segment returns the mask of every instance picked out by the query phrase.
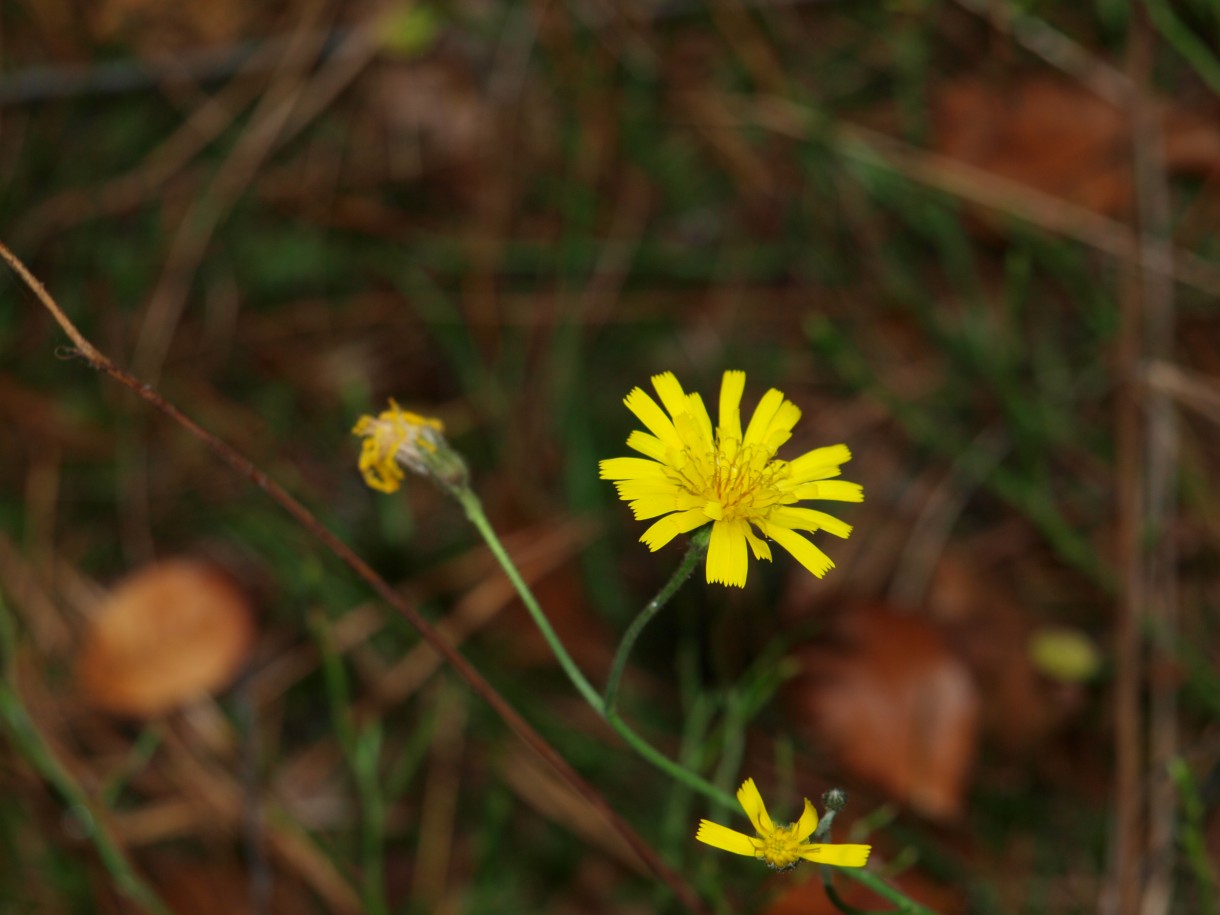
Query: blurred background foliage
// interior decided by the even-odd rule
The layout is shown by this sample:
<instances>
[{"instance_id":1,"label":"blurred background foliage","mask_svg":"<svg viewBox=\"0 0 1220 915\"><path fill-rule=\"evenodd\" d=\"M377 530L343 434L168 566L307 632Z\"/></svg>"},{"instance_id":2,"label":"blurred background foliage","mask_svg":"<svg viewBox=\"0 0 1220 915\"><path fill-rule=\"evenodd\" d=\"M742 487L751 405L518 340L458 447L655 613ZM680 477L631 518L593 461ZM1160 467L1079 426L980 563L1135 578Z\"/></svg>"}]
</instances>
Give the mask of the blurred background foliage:
<instances>
[{"instance_id":1,"label":"blurred background foliage","mask_svg":"<svg viewBox=\"0 0 1220 915\"><path fill-rule=\"evenodd\" d=\"M692 842L706 805L630 755L575 697L460 511L422 481L384 498L361 485L350 426L390 398L443 419L508 545L582 666L600 683L621 630L679 560L677 545L653 556L596 468L635 426L621 397L665 369L710 399L726 367L747 370L747 408L774 384L805 411L788 455L843 440L868 501L849 510L853 538L824 544L839 566L821 582L781 556L736 593L693 581L645 635L626 682L625 711L651 739L728 789L751 774L782 820L834 783L852 794L835 836L874 843L873 868L940 912L1177 911L1216 911L1220 789L1217 664L1220 405L1219 9L1204 0L785 2L342 3L5 0L0 5L0 239L28 264L92 341L288 488L463 645L465 654L721 912L833 912L811 867L780 877ZM63 335L13 274L0 280L0 628L4 653L0 912L135 912L103 834L174 912L663 912L677 909L627 849L304 530L176 427L63 351ZM175 579L175 556L213 585Z\"/></svg>"}]
</instances>

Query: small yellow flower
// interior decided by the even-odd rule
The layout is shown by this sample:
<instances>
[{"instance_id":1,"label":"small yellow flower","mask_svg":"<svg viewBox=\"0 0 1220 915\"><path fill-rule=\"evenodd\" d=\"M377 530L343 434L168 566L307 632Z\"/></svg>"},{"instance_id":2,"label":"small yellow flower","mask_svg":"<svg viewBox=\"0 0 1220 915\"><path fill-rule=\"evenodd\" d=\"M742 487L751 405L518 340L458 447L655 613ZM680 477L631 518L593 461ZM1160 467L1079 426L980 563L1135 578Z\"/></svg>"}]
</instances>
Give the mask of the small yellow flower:
<instances>
[{"instance_id":1,"label":"small yellow flower","mask_svg":"<svg viewBox=\"0 0 1220 915\"><path fill-rule=\"evenodd\" d=\"M801 860L845 867L860 867L865 866L872 846L857 844L815 844L807 841L817 828L818 816L811 802L806 798L803 814L797 822L784 826L777 826L772 822L753 780L748 778L737 792L738 800L757 833L757 837L752 837L707 820L701 820L696 837L698 841L735 854L756 857L775 870L790 870Z\"/></svg>"},{"instance_id":2,"label":"small yellow flower","mask_svg":"<svg viewBox=\"0 0 1220 915\"><path fill-rule=\"evenodd\" d=\"M655 552L676 536L713 523L706 564L706 581L744 587L748 573L747 544L756 559L772 559L766 538L777 542L818 578L823 576L835 563L798 531L824 531L845 539L852 527L827 513L793 504L804 500L863 501L863 489L857 484L833 479L852 455L843 443L812 450L789 462L775 458L776 450L788 440L801 412L776 389L766 391L743 434L740 407L745 381L744 371L725 371L719 399L719 425L713 430L709 415L698 393L687 394L671 372L651 378L664 410L641 388L632 389L623 402L650 431L632 431L626 444L646 458L626 457L600 461L600 478L614 481L621 499L628 501L637 521L662 516L639 538Z\"/></svg>"},{"instance_id":3,"label":"small yellow flower","mask_svg":"<svg viewBox=\"0 0 1220 915\"><path fill-rule=\"evenodd\" d=\"M443 436L443 424L438 420L402 410L394 400L389 399L390 408L375 418L367 415L361 417L352 430L353 434L364 437L359 463L359 468L367 485L382 492L391 493L398 489L404 476L403 467L450 485L457 485L465 481L465 467L459 455L450 448Z\"/></svg>"}]
</instances>

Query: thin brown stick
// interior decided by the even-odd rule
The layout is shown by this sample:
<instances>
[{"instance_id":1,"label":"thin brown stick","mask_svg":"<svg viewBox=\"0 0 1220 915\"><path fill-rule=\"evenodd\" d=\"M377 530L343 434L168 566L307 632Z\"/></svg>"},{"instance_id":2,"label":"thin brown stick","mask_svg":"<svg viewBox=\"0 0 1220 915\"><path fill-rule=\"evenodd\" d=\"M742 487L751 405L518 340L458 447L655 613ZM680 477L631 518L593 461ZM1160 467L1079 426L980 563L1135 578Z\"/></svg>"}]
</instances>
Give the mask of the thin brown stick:
<instances>
[{"instance_id":1,"label":"thin brown stick","mask_svg":"<svg viewBox=\"0 0 1220 915\"><path fill-rule=\"evenodd\" d=\"M426 640L515 733L585 799L646 863L651 871L667 885L688 911L710 915L710 911L688 883L664 862L656 851L611 807L607 800L575 771L562 755L519 714L463 655L338 536L328 529L301 503L240 453L193 421L151 387L120 368L93 346L78 330L42 285L9 249L0 242L0 255L19 275L72 341L78 353L94 368L110 376L201 441L227 466L262 490L310 534L368 584L377 595L403 617Z\"/></svg>"},{"instance_id":2,"label":"thin brown stick","mask_svg":"<svg viewBox=\"0 0 1220 915\"><path fill-rule=\"evenodd\" d=\"M321 0L306 3L290 45L290 53L278 64L277 73L250 116L250 122L208 188L204 189L184 213L171 242L162 273L146 307L133 358L134 371L156 383L165 356L184 309L190 286L214 233L274 148L308 80L307 67L321 51L321 36L313 27L324 11Z\"/></svg>"},{"instance_id":3,"label":"thin brown stick","mask_svg":"<svg viewBox=\"0 0 1220 915\"><path fill-rule=\"evenodd\" d=\"M1144 613L1153 637L1148 647L1147 824L1145 883L1139 906L1140 915L1166 915L1172 908L1178 820L1177 788L1169 773L1178 752L1178 683L1166 673L1178 664L1173 649L1178 644L1177 579L1177 549L1173 533L1178 454L1177 413L1170 395L1147 389L1143 393L1144 516L1139 524L1142 548L1145 552ZM1131 101L1139 248L1172 263L1170 198L1164 155L1164 131L1151 86L1155 32L1142 3L1133 18L1132 46L1141 48L1133 72ZM1148 359L1172 360L1176 314L1173 282L1165 275L1142 269L1142 326L1144 341L1141 365Z\"/></svg>"},{"instance_id":4,"label":"thin brown stick","mask_svg":"<svg viewBox=\"0 0 1220 915\"><path fill-rule=\"evenodd\" d=\"M819 124L816 111L803 104L781 97L722 95L715 104L704 103L692 92L681 97L704 120L701 127L755 126L803 141L822 135L842 157L901 175L909 180L1089 246L1124 262L1136 261L1142 268L1212 295L1220 295L1220 269L1192 251L1168 245L1144 248L1130 226L1086 207L941 154L928 151L866 127L840 121L827 128Z\"/></svg>"},{"instance_id":5,"label":"thin brown stick","mask_svg":"<svg viewBox=\"0 0 1220 915\"><path fill-rule=\"evenodd\" d=\"M1215 423L1220 424L1220 384L1214 379L1163 360L1152 360L1147 364L1144 374L1145 383L1150 391L1166 395Z\"/></svg>"},{"instance_id":6,"label":"thin brown stick","mask_svg":"<svg viewBox=\"0 0 1220 915\"><path fill-rule=\"evenodd\" d=\"M1010 35L1020 44L1115 106L1121 107L1126 105L1132 85L1129 77L1076 41L1034 16L1030 15L1016 5L998 0L955 0L958 4L986 20L995 28Z\"/></svg>"},{"instance_id":7,"label":"thin brown stick","mask_svg":"<svg viewBox=\"0 0 1220 915\"><path fill-rule=\"evenodd\" d=\"M1099 909L1102 915L1137 915L1145 886L1145 810L1142 786L1144 763L1144 724L1141 698L1144 664L1142 631L1147 579L1142 539L1145 509L1142 413L1143 391L1138 378L1143 346L1143 317L1150 298L1159 291L1144 263L1132 255L1124 272L1119 331L1116 348L1116 464L1115 468L1117 560L1122 573L1117 597L1115 634L1114 741L1115 775L1113 789L1114 812L1108 873L1100 891ZM1141 85L1151 63L1151 48L1133 13L1127 72L1134 74L1133 85ZM1142 205L1137 208L1133 230L1134 254L1147 254L1142 245L1148 239L1147 216ZM1137 89L1128 101L1133 129L1149 119ZM1135 170L1146 174L1149 168L1142 142L1135 136L1132 148Z\"/></svg>"}]
</instances>

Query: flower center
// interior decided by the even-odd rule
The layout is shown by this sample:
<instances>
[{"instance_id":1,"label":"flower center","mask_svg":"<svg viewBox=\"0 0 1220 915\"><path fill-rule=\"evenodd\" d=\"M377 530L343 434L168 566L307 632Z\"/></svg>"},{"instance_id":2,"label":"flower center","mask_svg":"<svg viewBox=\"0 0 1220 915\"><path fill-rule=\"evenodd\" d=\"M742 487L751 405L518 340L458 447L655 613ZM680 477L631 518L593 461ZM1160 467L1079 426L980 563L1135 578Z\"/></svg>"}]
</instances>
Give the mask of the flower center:
<instances>
[{"instance_id":1,"label":"flower center","mask_svg":"<svg viewBox=\"0 0 1220 915\"><path fill-rule=\"evenodd\" d=\"M698 454L688 450L684 453L688 461L679 469L680 483L687 491L718 507L721 520L751 519L764 515L769 508L781 500L776 484L786 474L787 462L773 459L775 453L765 446L755 444L744 446L736 439L721 439L718 434L715 451Z\"/></svg>"},{"instance_id":2,"label":"flower center","mask_svg":"<svg viewBox=\"0 0 1220 915\"><path fill-rule=\"evenodd\" d=\"M761 858L772 868L778 870L787 870L793 868L800 860L799 850L802 844L797 838L797 822L784 827L777 827L768 835L761 837L761 844L757 852L757 857Z\"/></svg>"}]
</instances>

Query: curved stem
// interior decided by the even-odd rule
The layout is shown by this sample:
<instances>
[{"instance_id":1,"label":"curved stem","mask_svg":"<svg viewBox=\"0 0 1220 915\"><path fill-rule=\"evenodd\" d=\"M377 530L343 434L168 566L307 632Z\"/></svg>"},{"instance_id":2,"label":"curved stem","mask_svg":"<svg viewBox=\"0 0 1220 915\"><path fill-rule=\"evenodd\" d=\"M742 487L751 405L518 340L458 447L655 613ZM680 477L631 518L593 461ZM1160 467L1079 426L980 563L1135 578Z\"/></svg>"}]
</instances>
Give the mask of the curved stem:
<instances>
[{"instance_id":1,"label":"curved stem","mask_svg":"<svg viewBox=\"0 0 1220 915\"><path fill-rule=\"evenodd\" d=\"M607 710L602 713L611 726L638 755L645 759L677 781L695 790L723 806L732 808L738 806L735 798L702 777L664 755L640 736L614 710Z\"/></svg>"},{"instance_id":2,"label":"curved stem","mask_svg":"<svg viewBox=\"0 0 1220 915\"><path fill-rule=\"evenodd\" d=\"M697 531L692 537L685 556L669 580L662 588L642 609L625 633L614 658L604 694L604 707L607 718L614 713L621 678L634 643L645 627L689 577L707 551L711 529L709 524Z\"/></svg>"},{"instance_id":3,"label":"curved stem","mask_svg":"<svg viewBox=\"0 0 1220 915\"><path fill-rule=\"evenodd\" d=\"M485 515L477 495L468 487L452 487L451 491L502 567L568 677L584 699L638 755L674 779L725 807L735 807L737 802L732 796L691 770L670 759L637 734L595 690L565 648L528 585L524 581ZM632 626L635 631L630 643L625 635L620 651L624 659L638 633L689 575L706 546L698 547L692 542L691 548L666 587L645 608ZM863 869L837 867L849 878L865 886L897 906L904 915L936 915L932 912L886 884L881 878ZM614 663L622 668L617 655Z\"/></svg>"},{"instance_id":4,"label":"curved stem","mask_svg":"<svg viewBox=\"0 0 1220 915\"><path fill-rule=\"evenodd\" d=\"M567 651L529 587L522 577L487 519L477 495L468 487L453 487L451 491L498 561L569 679L584 699L636 753L676 780L724 806L733 807L736 802L731 796L694 772L671 760L636 733L596 691ZM696 537L678 569L667 584L639 615L621 646L615 660L617 676L612 668L612 682L617 682L631 645L649 619L663 606L690 574L698 560L706 550L708 537Z\"/></svg>"},{"instance_id":5,"label":"curved stem","mask_svg":"<svg viewBox=\"0 0 1220 915\"><path fill-rule=\"evenodd\" d=\"M78 818L87 832L100 859L123 896L138 904L141 909L156 915L173 915L172 911L135 869L109 824L109 811L96 803L54 754L29 716L16 691L6 679L0 679L0 723L10 736L13 746L40 775L56 787L66 802L68 812Z\"/></svg>"},{"instance_id":6,"label":"curved stem","mask_svg":"<svg viewBox=\"0 0 1220 915\"><path fill-rule=\"evenodd\" d=\"M694 891L605 799L572 767L442 634L435 629L413 606L298 500L234 448L201 427L151 387L118 367L84 338L37 279L7 247L0 243L0 257L19 275L76 346L75 354L83 356L92 367L111 377L203 443L229 468L264 492L308 533L370 586L373 591L411 625L489 707L571 787L593 807L690 911L703 914L710 911ZM600 697L589 687L590 693L600 706ZM8 638L9 631L0 632L0 639ZM131 890L124 882L117 881L125 891ZM159 912L155 904L144 907Z\"/></svg>"},{"instance_id":7,"label":"curved stem","mask_svg":"<svg viewBox=\"0 0 1220 915\"><path fill-rule=\"evenodd\" d=\"M478 531L508 577L565 673L587 703L600 714L605 715L605 708L600 696L568 653L530 589L521 577L519 572L487 519L477 495L468 487L453 487L451 492L462 506L468 518Z\"/></svg>"}]
</instances>

